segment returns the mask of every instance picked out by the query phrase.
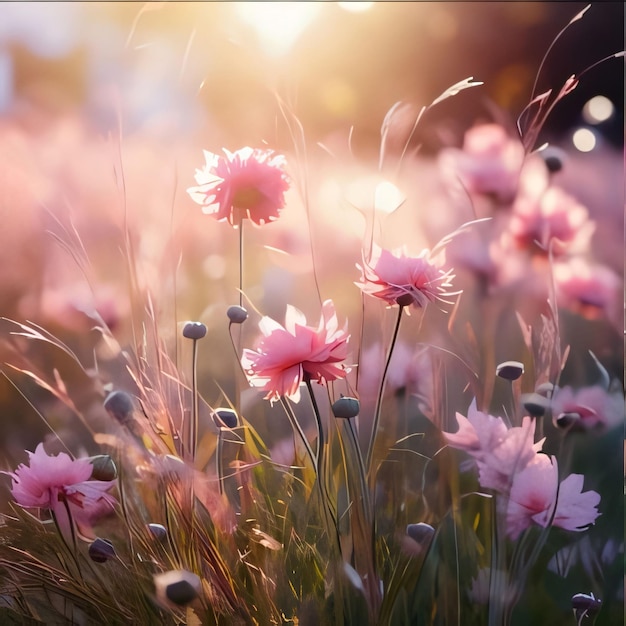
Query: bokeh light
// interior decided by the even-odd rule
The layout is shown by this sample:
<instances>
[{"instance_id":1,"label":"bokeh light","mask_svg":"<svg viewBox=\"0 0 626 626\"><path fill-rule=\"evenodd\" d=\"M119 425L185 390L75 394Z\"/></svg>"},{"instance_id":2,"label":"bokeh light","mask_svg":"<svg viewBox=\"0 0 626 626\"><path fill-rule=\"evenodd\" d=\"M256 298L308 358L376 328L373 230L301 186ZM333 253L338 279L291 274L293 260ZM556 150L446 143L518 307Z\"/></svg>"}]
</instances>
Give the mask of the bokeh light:
<instances>
[{"instance_id":1,"label":"bokeh light","mask_svg":"<svg viewBox=\"0 0 626 626\"><path fill-rule=\"evenodd\" d=\"M595 124L603 122L609 119L613 116L615 108L612 102L606 96L599 95L589 99L583 108L583 116L586 122L591 124Z\"/></svg>"},{"instance_id":2,"label":"bokeh light","mask_svg":"<svg viewBox=\"0 0 626 626\"><path fill-rule=\"evenodd\" d=\"M339 2L337 3L339 7L349 12L358 13L367 11L372 8L375 4L375 2L365 2L355 1L353 2Z\"/></svg>"},{"instance_id":3,"label":"bokeh light","mask_svg":"<svg viewBox=\"0 0 626 626\"><path fill-rule=\"evenodd\" d=\"M595 133L591 129L585 128L579 128L572 134L572 143L577 150L581 152L591 152L596 146L597 141Z\"/></svg>"},{"instance_id":4,"label":"bokeh light","mask_svg":"<svg viewBox=\"0 0 626 626\"><path fill-rule=\"evenodd\" d=\"M237 14L255 30L264 51L269 56L281 56L287 53L302 33L318 14L322 7L318 2L239 2L234 4Z\"/></svg>"}]
</instances>

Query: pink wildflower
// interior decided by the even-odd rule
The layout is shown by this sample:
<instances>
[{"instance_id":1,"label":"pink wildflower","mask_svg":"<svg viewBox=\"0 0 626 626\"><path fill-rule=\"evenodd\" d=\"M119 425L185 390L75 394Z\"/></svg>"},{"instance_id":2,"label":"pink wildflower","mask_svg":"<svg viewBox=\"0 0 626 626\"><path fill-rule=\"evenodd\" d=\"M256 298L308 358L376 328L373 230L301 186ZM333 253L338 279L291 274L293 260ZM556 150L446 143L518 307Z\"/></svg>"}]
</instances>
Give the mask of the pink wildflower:
<instances>
[{"instance_id":1,"label":"pink wildflower","mask_svg":"<svg viewBox=\"0 0 626 626\"><path fill-rule=\"evenodd\" d=\"M587 429L597 427L610 427L623 422L624 418L624 399L620 392L611 394L600 386L587 387L575 390L571 387L567 386L557 390L552 399L552 414L555 419L565 413L578 415L577 426Z\"/></svg>"},{"instance_id":2,"label":"pink wildflower","mask_svg":"<svg viewBox=\"0 0 626 626\"><path fill-rule=\"evenodd\" d=\"M595 224L589 220L587 209L579 203L571 196L558 187L549 187L543 190L539 184L536 189L529 188L528 192L519 194L513 206L509 230L510 236L517 246L523 248L530 248L537 244L546 251L552 239L557 241L553 249L554 253L562 253L567 249L568 253L583 252L587 249Z\"/></svg>"},{"instance_id":3,"label":"pink wildflower","mask_svg":"<svg viewBox=\"0 0 626 626\"><path fill-rule=\"evenodd\" d=\"M106 481L90 480L93 468L87 459L72 460L65 452L54 456L47 455L41 442L33 453L29 451L30 465L20 464L14 472L6 472L13 479L11 493L21 507L49 509L53 514L61 530L66 536L70 536L73 521L83 536L92 538L91 524L94 519L111 510L117 500L107 492L113 485L115 481Z\"/></svg>"},{"instance_id":4,"label":"pink wildflower","mask_svg":"<svg viewBox=\"0 0 626 626\"><path fill-rule=\"evenodd\" d=\"M553 513L552 525L568 530L580 532L595 521L599 515L597 507L600 502L600 495L594 491L582 492L584 477L579 474L571 474L560 483L557 496L558 470L556 458L539 453L528 466L514 476L507 509L507 533L511 539L516 540L523 531L534 523L545 528L549 524Z\"/></svg>"},{"instance_id":5,"label":"pink wildflower","mask_svg":"<svg viewBox=\"0 0 626 626\"><path fill-rule=\"evenodd\" d=\"M524 157L524 149L521 143L508 135L503 127L496 124L483 124L470 129L466 132L462 150L451 148L442 151L439 158L439 163L445 179L455 183L458 178L470 194L492 194L504 201L511 199L515 193Z\"/></svg>"},{"instance_id":6,"label":"pink wildflower","mask_svg":"<svg viewBox=\"0 0 626 626\"><path fill-rule=\"evenodd\" d=\"M502 419L477 410L475 400L469 409L467 418L457 412L456 417L460 429L455 433L442 433L451 447L467 451L475 459L479 472L479 481L482 487L504 492L508 489L514 474L528 465L543 445L543 440L534 444L535 422L528 416L523 419L521 427L507 428Z\"/></svg>"},{"instance_id":7,"label":"pink wildflower","mask_svg":"<svg viewBox=\"0 0 626 626\"><path fill-rule=\"evenodd\" d=\"M300 396L299 387L305 376L320 383L345 377L346 371L341 362L347 357L347 345L349 336L345 328L339 329L333 302L328 300L323 303L321 319L317 328L307 326L305 316L293 306L287 306L285 327L268 317L263 317L259 325L263 335L255 350L246 349L243 354L242 363L244 369L250 377L252 385L261 387L268 393L264 398L274 401L285 395L298 402Z\"/></svg>"},{"instance_id":8,"label":"pink wildflower","mask_svg":"<svg viewBox=\"0 0 626 626\"><path fill-rule=\"evenodd\" d=\"M417 257L407 257L403 250L389 251L374 245L370 262L363 260L363 266L357 264L357 268L362 272L361 282L355 283L363 292L383 300L391 305L396 304L403 306L412 305L419 308L425 307L429 302L444 301L442 297L456 295L446 289L452 286L450 281L453 277L450 270L445 272L435 265L430 258L430 251L426 249Z\"/></svg>"},{"instance_id":9,"label":"pink wildflower","mask_svg":"<svg viewBox=\"0 0 626 626\"><path fill-rule=\"evenodd\" d=\"M574 310L589 318L598 318L603 312L610 318L618 316L621 282L619 277L613 270L606 266L590 264L581 258L577 257L568 261L555 263L553 270L559 304Z\"/></svg>"},{"instance_id":10,"label":"pink wildflower","mask_svg":"<svg viewBox=\"0 0 626 626\"><path fill-rule=\"evenodd\" d=\"M467 418L456 412L456 419L460 429L455 433L443 433L446 440L451 447L467 451L474 457L481 458L485 450L489 450L500 444L506 436L507 428L502 419L477 410L475 399L469 407Z\"/></svg>"},{"instance_id":11,"label":"pink wildflower","mask_svg":"<svg viewBox=\"0 0 626 626\"><path fill-rule=\"evenodd\" d=\"M285 205L284 193L289 187L289 180L284 170L285 158L269 150L262 150L246 147L232 153L224 149L225 157L205 151L206 164L203 169L196 170L195 178L198 186L186 189L192 199L203 207L203 212L214 215L218 221L227 220L231 225L238 226L245 217L260 225L277 219L280 211Z\"/></svg>"}]
</instances>

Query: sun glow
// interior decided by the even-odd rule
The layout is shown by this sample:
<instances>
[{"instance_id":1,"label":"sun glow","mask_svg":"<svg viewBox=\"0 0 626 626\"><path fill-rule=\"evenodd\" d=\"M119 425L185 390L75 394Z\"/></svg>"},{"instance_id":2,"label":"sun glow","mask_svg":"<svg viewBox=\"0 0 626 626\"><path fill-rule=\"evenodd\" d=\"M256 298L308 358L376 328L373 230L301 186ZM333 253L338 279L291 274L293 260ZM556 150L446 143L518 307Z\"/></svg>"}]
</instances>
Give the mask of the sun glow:
<instances>
[{"instance_id":1,"label":"sun glow","mask_svg":"<svg viewBox=\"0 0 626 626\"><path fill-rule=\"evenodd\" d=\"M316 2L237 2L235 6L236 11L240 18L254 28L260 43L266 54L275 57L279 57L286 54L311 22L315 19L322 7Z\"/></svg>"}]
</instances>

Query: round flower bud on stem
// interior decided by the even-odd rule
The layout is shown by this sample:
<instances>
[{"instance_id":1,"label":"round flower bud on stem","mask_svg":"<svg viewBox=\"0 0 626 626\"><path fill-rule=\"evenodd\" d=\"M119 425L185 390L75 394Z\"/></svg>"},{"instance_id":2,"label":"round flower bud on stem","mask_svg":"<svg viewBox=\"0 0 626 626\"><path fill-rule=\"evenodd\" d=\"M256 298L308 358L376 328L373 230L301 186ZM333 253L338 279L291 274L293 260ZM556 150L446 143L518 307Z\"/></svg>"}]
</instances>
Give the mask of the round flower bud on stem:
<instances>
[{"instance_id":1,"label":"round flower bud on stem","mask_svg":"<svg viewBox=\"0 0 626 626\"><path fill-rule=\"evenodd\" d=\"M227 311L227 316L231 323L237 324L241 324L247 320L248 314L247 310L241 306L235 305L229 307Z\"/></svg>"},{"instance_id":2,"label":"round flower bud on stem","mask_svg":"<svg viewBox=\"0 0 626 626\"><path fill-rule=\"evenodd\" d=\"M536 393L546 398L550 399L553 395L557 388L551 382L546 382L541 384L536 388L535 393Z\"/></svg>"},{"instance_id":3,"label":"round flower bud on stem","mask_svg":"<svg viewBox=\"0 0 626 626\"><path fill-rule=\"evenodd\" d=\"M97 455L87 458L93 467L91 476L91 480L110 481L117 478L117 468L114 461L110 455Z\"/></svg>"},{"instance_id":4,"label":"round flower bud on stem","mask_svg":"<svg viewBox=\"0 0 626 626\"><path fill-rule=\"evenodd\" d=\"M201 587L201 582L198 576L185 570L173 570L161 574L155 575L154 580L157 597L162 601L170 602L180 606L188 604L198 597Z\"/></svg>"},{"instance_id":5,"label":"round flower bud on stem","mask_svg":"<svg viewBox=\"0 0 626 626\"><path fill-rule=\"evenodd\" d=\"M199 322L190 321L186 322L183 328L182 333L184 337L194 340L199 340L206 336L207 331L207 327L203 323Z\"/></svg>"},{"instance_id":6,"label":"round flower bud on stem","mask_svg":"<svg viewBox=\"0 0 626 626\"><path fill-rule=\"evenodd\" d=\"M333 403L332 408L333 413L336 418L340 418L347 419L355 417L359 414L360 408L360 404L358 399L351 397L347 397L341 396L338 400Z\"/></svg>"},{"instance_id":7,"label":"round flower bud on stem","mask_svg":"<svg viewBox=\"0 0 626 626\"><path fill-rule=\"evenodd\" d=\"M409 524L406 529L406 534L417 543L423 546L427 546L430 542L436 530L431 525L424 523L416 523L414 524Z\"/></svg>"},{"instance_id":8,"label":"round flower bud on stem","mask_svg":"<svg viewBox=\"0 0 626 626\"><path fill-rule=\"evenodd\" d=\"M537 393L529 393L527 394L522 394L521 399L522 404L530 416L538 418L543 416L550 405L549 400L543 396Z\"/></svg>"},{"instance_id":9,"label":"round flower bud on stem","mask_svg":"<svg viewBox=\"0 0 626 626\"><path fill-rule=\"evenodd\" d=\"M214 411L213 416L214 421L217 427L220 428L225 427L229 429L235 428L238 424L238 418L237 413L233 410L229 408L219 408Z\"/></svg>"},{"instance_id":10,"label":"round flower bud on stem","mask_svg":"<svg viewBox=\"0 0 626 626\"><path fill-rule=\"evenodd\" d=\"M134 409L134 403L132 397L127 393L123 391L113 391L105 398L103 405L106 411L121 424L126 424L131 420Z\"/></svg>"},{"instance_id":11,"label":"round flower bud on stem","mask_svg":"<svg viewBox=\"0 0 626 626\"><path fill-rule=\"evenodd\" d=\"M524 367L523 363L515 361L507 361L499 364L496 369L496 375L504 379L512 381L516 380L521 377L524 372Z\"/></svg>"},{"instance_id":12,"label":"round flower bud on stem","mask_svg":"<svg viewBox=\"0 0 626 626\"><path fill-rule=\"evenodd\" d=\"M100 538L96 538L90 545L88 549L88 553L91 559L92 560L97 563L103 563L117 556L113 545L110 541Z\"/></svg>"},{"instance_id":13,"label":"round flower bud on stem","mask_svg":"<svg viewBox=\"0 0 626 626\"><path fill-rule=\"evenodd\" d=\"M565 155L563 151L551 146L543 150L539 153L543 159L547 169L552 174L557 173L563 169Z\"/></svg>"},{"instance_id":14,"label":"round flower bud on stem","mask_svg":"<svg viewBox=\"0 0 626 626\"><path fill-rule=\"evenodd\" d=\"M152 536L159 541L164 541L167 537L167 529L163 525L156 523L149 523L146 527Z\"/></svg>"},{"instance_id":15,"label":"round flower bud on stem","mask_svg":"<svg viewBox=\"0 0 626 626\"><path fill-rule=\"evenodd\" d=\"M572 606L576 619L579 620L583 617L592 617L598 613L602 605L602 601L594 596L593 593L589 594L578 593L573 596L571 602L572 602Z\"/></svg>"},{"instance_id":16,"label":"round flower bud on stem","mask_svg":"<svg viewBox=\"0 0 626 626\"><path fill-rule=\"evenodd\" d=\"M579 413L574 412L566 412L560 414L554 418L554 422L557 427L564 429L570 428L580 421L581 418Z\"/></svg>"}]
</instances>

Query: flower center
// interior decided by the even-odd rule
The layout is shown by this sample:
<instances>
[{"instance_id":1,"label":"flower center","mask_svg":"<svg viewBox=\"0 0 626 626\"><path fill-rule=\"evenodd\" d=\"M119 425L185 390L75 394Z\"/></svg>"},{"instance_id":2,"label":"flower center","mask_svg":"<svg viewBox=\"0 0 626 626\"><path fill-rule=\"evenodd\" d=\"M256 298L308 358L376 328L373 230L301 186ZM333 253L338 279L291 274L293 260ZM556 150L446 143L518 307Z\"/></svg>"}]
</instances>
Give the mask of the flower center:
<instances>
[{"instance_id":1,"label":"flower center","mask_svg":"<svg viewBox=\"0 0 626 626\"><path fill-rule=\"evenodd\" d=\"M247 210L255 208L258 203L263 199L263 195L257 187L248 186L237 189L233 198L233 206L238 209Z\"/></svg>"}]
</instances>

